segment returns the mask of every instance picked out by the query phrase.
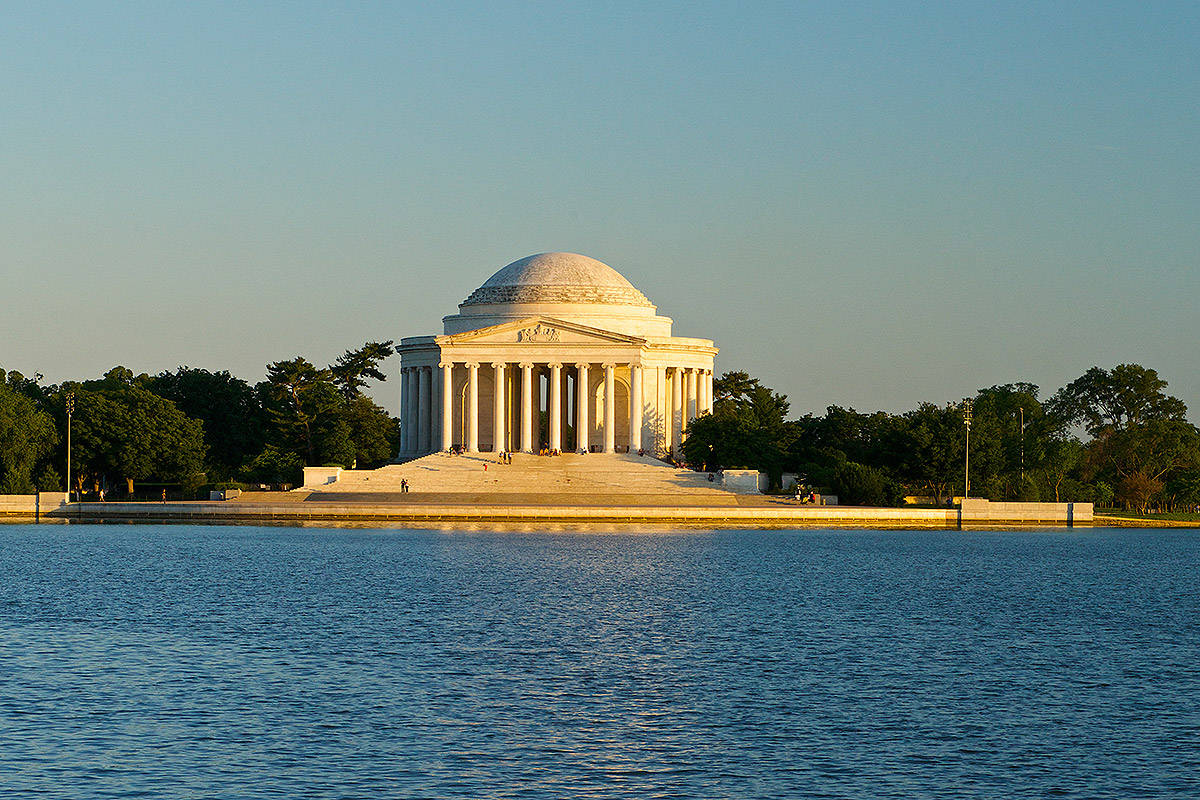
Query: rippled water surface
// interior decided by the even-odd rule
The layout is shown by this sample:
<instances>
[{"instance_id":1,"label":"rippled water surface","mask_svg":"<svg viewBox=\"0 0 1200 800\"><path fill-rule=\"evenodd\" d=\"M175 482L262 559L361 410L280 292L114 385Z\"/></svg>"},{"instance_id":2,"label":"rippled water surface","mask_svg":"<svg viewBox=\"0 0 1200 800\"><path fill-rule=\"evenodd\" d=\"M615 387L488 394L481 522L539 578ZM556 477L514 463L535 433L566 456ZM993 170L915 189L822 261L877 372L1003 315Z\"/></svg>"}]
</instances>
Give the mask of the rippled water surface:
<instances>
[{"instance_id":1,"label":"rippled water surface","mask_svg":"<svg viewBox=\"0 0 1200 800\"><path fill-rule=\"evenodd\" d=\"M1200 532L742 532L518 534L217 527L0 525L0 797L326 798L425 797L763 797L965 797L1198 798L1200 789Z\"/></svg>"}]
</instances>

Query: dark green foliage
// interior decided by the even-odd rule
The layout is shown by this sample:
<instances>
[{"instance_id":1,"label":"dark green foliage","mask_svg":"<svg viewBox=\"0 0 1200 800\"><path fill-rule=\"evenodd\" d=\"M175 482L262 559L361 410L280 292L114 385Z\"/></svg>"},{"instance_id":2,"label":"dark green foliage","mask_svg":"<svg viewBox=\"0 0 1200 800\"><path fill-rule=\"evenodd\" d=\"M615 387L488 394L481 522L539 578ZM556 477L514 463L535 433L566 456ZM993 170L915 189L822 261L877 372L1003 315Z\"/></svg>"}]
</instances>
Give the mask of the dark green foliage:
<instances>
[{"instance_id":1,"label":"dark green foliage","mask_svg":"<svg viewBox=\"0 0 1200 800\"><path fill-rule=\"evenodd\" d=\"M366 385L365 377L380 381L386 381L386 375L379 368L379 364L396 352L392 340L384 342L367 342L361 349L345 352L330 368L332 379L345 400L349 402L361 396L361 391Z\"/></svg>"},{"instance_id":2,"label":"dark green foliage","mask_svg":"<svg viewBox=\"0 0 1200 800\"><path fill-rule=\"evenodd\" d=\"M203 469L204 444L202 422L188 418L170 401L158 396L142 385L150 379L134 378L132 371L117 366L103 380L86 382L74 388L76 408L73 426L72 464L76 488L111 485L124 481L131 492L134 481L150 479L172 482L191 482Z\"/></svg>"},{"instance_id":3,"label":"dark green foliage","mask_svg":"<svg viewBox=\"0 0 1200 800\"><path fill-rule=\"evenodd\" d=\"M1163 392L1167 385L1166 381L1159 378L1156 371L1134 364L1121 364L1108 371L1098 367L1094 367L1059 391L1049 404L1053 413L1068 423L1083 423L1090 436L1100 437L1109 432L1135 427L1146 422L1158 420L1184 421L1187 407L1182 401Z\"/></svg>"},{"instance_id":4,"label":"dark green foliage","mask_svg":"<svg viewBox=\"0 0 1200 800\"><path fill-rule=\"evenodd\" d=\"M701 415L690 422L682 445L683 455L687 462L703 469L740 468L756 469L770 473L774 486L778 484L791 434L785 420L789 405L786 397L760 385L756 379L750 379L743 373L729 373L714 382L714 410L712 414Z\"/></svg>"},{"instance_id":5,"label":"dark green foliage","mask_svg":"<svg viewBox=\"0 0 1200 800\"><path fill-rule=\"evenodd\" d=\"M903 415L893 431L889 449L896 455L895 472L914 494L932 496L939 504L964 488L965 429L961 412L954 408L925 403L915 410Z\"/></svg>"},{"instance_id":6,"label":"dark green foliage","mask_svg":"<svg viewBox=\"0 0 1200 800\"><path fill-rule=\"evenodd\" d=\"M1181 471L1168 481L1164 488L1164 498L1169 511L1192 511L1200 508L1200 471Z\"/></svg>"},{"instance_id":7,"label":"dark green foliage","mask_svg":"<svg viewBox=\"0 0 1200 800\"><path fill-rule=\"evenodd\" d=\"M346 456L348 449L343 441L347 435L344 430L336 430L336 414L342 399L333 383L330 370L317 368L304 358L298 357L291 360L268 364L267 380L258 386L259 396L273 426L273 442L279 446L301 455L307 465L313 466L329 462L328 456L350 459Z\"/></svg>"},{"instance_id":8,"label":"dark green foliage","mask_svg":"<svg viewBox=\"0 0 1200 800\"><path fill-rule=\"evenodd\" d=\"M970 440L972 496L996 500L1120 502L1130 508L1187 504L1191 485L1178 477L1200 468L1200 431L1185 421L1186 405L1165 393L1166 383L1152 370L1126 363L1108 371L1095 367L1042 404L1037 386L1029 383L1003 384L980 390L974 398ZM774 395L744 372L731 372L714 382L715 412L693 422L683 448L688 461L707 468L732 467L793 470L807 475L809 483L834 487L843 503L894 504L902 493L927 496L942 504L964 490L966 434L961 405L924 403L905 414L865 413L830 405L825 415L784 422L778 407L786 408L785 397L767 415L753 412L770 404L754 401ZM1083 423L1093 438L1085 444L1070 434L1068 425Z\"/></svg>"},{"instance_id":9,"label":"dark green foliage","mask_svg":"<svg viewBox=\"0 0 1200 800\"><path fill-rule=\"evenodd\" d=\"M304 464L375 468L393 459L399 447L399 422L361 392L368 380L385 380L381 362L395 352L392 342L370 342L341 356L333 366L320 369L302 357L269 365L267 379L254 387L228 373L183 367L151 377L117 365L98 380L46 388L16 372L0 372L0 493L62 489L66 456L66 393L74 393L71 479L75 489L90 492L104 486L111 494L123 481L131 492L136 481L179 483L186 488L200 485L201 477L220 482L237 476L256 483L298 484Z\"/></svg>"},{"instance_id":10,"label":"dark green foliage","mask_svg":"<svg viewBox=\"0 0 1200 800\"><path fill-rule=\"evenodd\" d=\"M344 409L344 418L348 426L348 434L353 446L353 460L360 469L380 467L394 458L399 449L400 435L399 421L389 415L380 407L368 398L359 396L348 402Z\"/></svg>"},{"instance_id":11,"label":"dark green foliage","mask_svg":"<svg viewBox=\"0 0 1200 800\"><path fill-rule=\"evenodd\" d=\"M181 366L174 372L164 372L150 379L146 385L153 393L171 401L188 416L203 421L207 451L206 470L210 480L227 479L263 449L264 439L264 420L255 392L248 383L232 376L228 371L214 372Z\"/></svg>"},{"instance_id":12,"label":"dark green foliage","mask_svg":"<svg viewBox=\"0 0 1200 800\"><path fill-rule=\"evenodd\" d=\"M293 452L280 449L272 445L268 445L240 471L239 477L250 483L272 485L280 485L285 484L294 486L302 483L304 462Z\"/></svg>"},{"instance_id":13,"label":"dark green foliage","mask_svg":"<svg viewBox=\"0 0 1200 800\"><path fill-rule=\"evenodd\" d=\"M1087 464L1090 472L1115 479L1116 498L1124 508L1146 512L1165 487L1165 482L1175 475L1200 468L1200 431L1188 422L1176 420L1152 420L1108 432L1090 444Z\"/></svg>"},{"instance_id":14,"label":"dark green foliage","mask_svg":"<svg viewBox=\"0 0 1200 800\"><path fill-rule=\"evenodd\" d=\"M21 373L0 371L0 494L30 494L41 488L61 490L61 483L50 487L38 486L49 476L44 473L37 478L37 468L53 451L57 436L52 417L40 408L30 395L39 396L41 392L31 392Z\"/></svg>"},{"instance_id":15,"label":"dark green foliage","mask_svg":"<svg viewBox=\"0 0 1200 800\"><path fill-rule=\"evenodd\" d=\"M838 502L844 505L870 506L877 507L898 505L902 497L900 487L882 470L853 462L844 462L837 467L831 484L838 497Z\"/></svg>"},{"instance_id":16,"label":"dark green foliage","mask_svg":"<svg viewBox=\"0 0 1200 800\"><path fill-rule=\"evenodd\" d=\"M1069 423L1082 423L1092 438L1083 452L1081 474L1087 480L1102 480L1114 488L1114 500L1127 509L1145 512L1155 505L1165 505L1172 502L1165 489L1173 477L1200 466L1200 430L1186 421L1186 403L1165 393L1167 384L1155 371L1135 364L1121 364L1109 371L1095 366L1057 393L1049 405L1054 414Z\"/></svg>"},{"instance_id":17,"label":"dark green foliage","mask_svg":"<svg viewBox=\"0 0 1200 800\"><path fill-rule=\"evenodd\" d=\"M378 368L379 361L393 351L391 342L369 343L359 350L346 352L332 368L319 369L302 357L269 365L267 380L259 384L257 390L269 422L268 441L279 449L296 453L306 465L335 465L364 468L378 466L389 461L399 450L398 422L361 392L364 377L383 379L384 375Z\"/></svg>"}]
</instances>

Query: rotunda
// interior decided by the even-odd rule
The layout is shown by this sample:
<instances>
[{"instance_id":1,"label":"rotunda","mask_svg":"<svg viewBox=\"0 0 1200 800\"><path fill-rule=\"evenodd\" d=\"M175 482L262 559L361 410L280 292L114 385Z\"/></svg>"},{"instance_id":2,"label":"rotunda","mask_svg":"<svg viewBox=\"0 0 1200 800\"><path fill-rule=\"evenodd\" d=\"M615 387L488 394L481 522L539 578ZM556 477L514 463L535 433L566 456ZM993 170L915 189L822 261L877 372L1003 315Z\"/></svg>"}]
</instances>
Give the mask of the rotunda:
<instances>
[{"instance_id":1,"label":"rotunda","mask_svg":"<svg viewBox=\"0 0 1200 800\"><path fill-rule=\"evenodd\" d=\"M672 336L672 319L659 315L650 300L615 269L595 259L572 253L554 252L527 256L500 269L460 303L458 313L443 318L444 334L401 339L401 459L408 459L439 450L536 452L544 449L583 452L677 452L689 420L712 409L713 360L718 351L711 340Z\"/></svg>"}]
</instances>

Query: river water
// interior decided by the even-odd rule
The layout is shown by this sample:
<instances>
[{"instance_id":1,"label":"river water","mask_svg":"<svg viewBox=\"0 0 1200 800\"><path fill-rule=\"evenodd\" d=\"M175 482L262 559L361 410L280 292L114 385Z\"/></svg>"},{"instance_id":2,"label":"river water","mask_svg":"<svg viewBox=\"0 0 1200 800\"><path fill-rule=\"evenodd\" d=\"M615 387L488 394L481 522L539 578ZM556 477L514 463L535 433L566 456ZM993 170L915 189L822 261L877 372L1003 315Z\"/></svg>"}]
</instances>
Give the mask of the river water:
<instances>
[{"instance_id":1,"label":"river water","mask_svg":"<svg viewBox=\"0 0 1200 800\"><path fill-rule=\"evenodd\" d=\"M510 798L997 798L1001 797L1200 798L1200 531L909 532L805 531L522 533L174 526L0 525L0 798Z\"/></svg>"}]
</instances>

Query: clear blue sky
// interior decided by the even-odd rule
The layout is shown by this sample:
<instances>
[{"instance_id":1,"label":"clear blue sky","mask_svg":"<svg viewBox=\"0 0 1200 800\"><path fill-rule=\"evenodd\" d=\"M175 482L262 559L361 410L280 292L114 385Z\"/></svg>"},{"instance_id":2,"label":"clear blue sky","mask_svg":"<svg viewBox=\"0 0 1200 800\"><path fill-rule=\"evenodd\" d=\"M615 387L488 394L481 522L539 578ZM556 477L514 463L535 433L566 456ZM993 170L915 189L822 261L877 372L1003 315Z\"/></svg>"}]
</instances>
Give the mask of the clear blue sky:
<instances>
[{"instance_id":1,"label":"clear blue sky","mask_svg":"<svg viewBox=\"0 0 1200 800\"><path fill-rule=\"evenodd\" d=\"M712 337L722 349L718 370L745 369L791 397L795 415L839 405L896 411L957 398L994 383L1032 380L1048 394L1093 366L1134 361L1157 369L1200 419L1200 8L1198 3L413 3L39 3L5 3L0 44L0 366L57 380L98 376L117 363L149 373L185 364L261 379L266 362L302 354L322 364L364 341L440 332L440 319L499 267L529 253L566 249L596 257L621 271L676 321L676 334ZM381 395L395 411L393 380Z\"/></svg>"}]
</instances>

